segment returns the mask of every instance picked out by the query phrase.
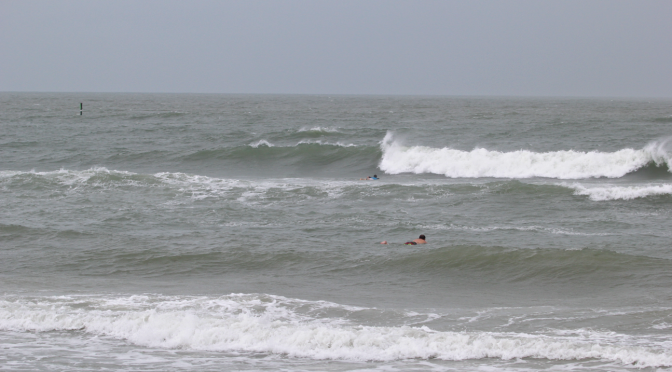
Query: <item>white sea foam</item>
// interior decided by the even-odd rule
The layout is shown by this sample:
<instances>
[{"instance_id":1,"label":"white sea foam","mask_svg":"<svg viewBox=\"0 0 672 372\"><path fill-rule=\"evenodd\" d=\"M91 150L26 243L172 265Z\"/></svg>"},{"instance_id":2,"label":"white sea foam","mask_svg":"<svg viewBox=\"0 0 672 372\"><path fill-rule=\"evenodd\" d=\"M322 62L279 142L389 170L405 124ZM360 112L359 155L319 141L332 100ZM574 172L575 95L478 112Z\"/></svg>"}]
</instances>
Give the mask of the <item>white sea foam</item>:
<instances>
[{"instance_id":1,"label":"white sea foam","mask_svg":"<svg viewBox=\"0 0 672 372\"><path fill-rule=\"evenodd\" d=\"M26 175L32 175L41 177L67 186L76 187L82 184L90 183L93 178L100 175L114 175L124 177L136 175L136 173L125 171L110 170L104 167L94 167L86 170L72 170L62 169L54 171L50 171L38 172L33 170L28 172L22 171L0 171L0 179L5 178L19 177ZM136 180L126 179L127 184L137 184ZM100 182L92 182L91 186L98 186Z\"/></svg>"},{"instance_id":2,"label":"white sea foam","mask_svg":"<svg viewBox=\"0 0 672 372\"><path fill-rule=\"evenodd\" d=\"M423 146L406 147L394 138L394 134L389 131L381 143L383 155L379 167L388 174L411 173L427 173L440 174L454 178L475 178L484 177L507 178L521 178L542 177L564 179L576 179L598 177L619 178L650 163L671 165L671 155L669 150L672 139L668 139L652 142L640 150L624 149L614 152L603 152L593 151L587 152L568 150L539 153L526 150L507 152L493 151L482 148L476 148L470 151L464 151L448 148L435 148Z\"/></svg>"},{"instance_id":3,"label":"white sea foam","mask_svg":"<svg viewBox=\"0 0 672 372\"><path fill-rule=\"evenodd\" d=\"M286 146L278 146L266 140L263 139L258 141L251 143L247 146L254 148L258 148L263 146L268 147L281 147L285 148L290 147L295 147L304 144L315 144L328 146L349 147L356 147L357 145L351 143L347 144L340 142L333 143L320 140L302 140L298 142L294 145Z\"/></svg>"},{"instance_id":4,"label":"white sea foam","mask_svg":"<svg viewBox=\"0 0 672 372\"><path fill-rule=\"evenodd\" d=\"M340 131L336 128L328 127L321 127L318 126L309 128L305 127L302 127L302 128L297 131L299 132L319 132L332 133L336 133Z\"/></svg>"},{"instance_id":5,"label":"white sea foam","mask_svg":"<svg viewBox=\"0 0 672 372\"><path fill-rule=\"evenodd\" d=\"M250 143L249 146L254 148L258 148L261 146L271 147L275 147L275 145L271 143L266 140L263 139L256 142Z\"/></svg>"},{"instance_id":6,"label":"white sea foam","mask_svg":"<svg viewBox=\"0 0 672 372\"><path fill-rule=\"evenodd\" d=\"M189 195L193 198L198 199L227 196L234 194L238 196L238 200L247 202L264 199L270 196L269 193L284 193L302 190L312 190L325 193L327 197L336 197L340 196L344 188L351 185L358 185L357 181L322 181L318 182L302 179L268 179L261 181L257 180L253 181L233 179L226 179L181 173L164 172L153 175L164 183L178 188L179 191ZM309 193L299 193L296 197L310 198Z\"/></svg>"},{"instance_id":7,"label":"white sea foam","mask_svg":"<svg viewBox=\"0 0 672 372\"><path fill-rule=\"evenodd\" d=\"M326 142L319 140L302 140L297 143L297 146L301 144L315 144L331 146L348 147L357 147L357 145L350 143L351 144L346 144L339 142L334 143Z\"/></svg>"},{"instance_id":8,"label":"white sea foam","mask_svg":"<svg viewBox=\"0 0 672 372\"><path fill-rule=\"evenodd\" d=\"M641 185L621 186L609 185L593 186L587 187L577 183L572 184L559 184L562 186L569 187L575 190L574 194L588 196L591 200L598 201L621 200L630 200L638 198L644 198L652 196L668 195L672 195L672 184L653 184Z\"/></svg>"},{"instance_id":9,"label":"white sea foam","mask_svg":"<svg viewBox=\"0 0 672 372\"><path fill-rule=\"evenodd\" d=\"M174 190L192 199L202 199L212 197L234 197L246 202L265 199L269 197L279 197L283 193L291 193L294 198L308 198L322 194L327 197L332 198L339 197L347 187L358 186L362 187L369 191L377 185L363 184L354 179L350 181L337 181L333 180L321 181L291 178L280 179L246 180L212 177L176 172L161 172L150 175L124 171L110 170L106 168L97 167L85 170L62 170L44 172L26 171L0 171L0 182L10 182L14 179L25 182L33 182L27 176L36 176L44 180L67 187L67 193L89 192L93 189L108 189L129 186L143 188L165 187Z\"/></svg>"},{"instance_id":10,"label":"white sea foam","mask_svg":"<svg viewBox=\"0 0 672 372\"><path fill-rule=\"evenodd\" d=\"M293 196L309 197L314 193L324 193L328 197L338 197L349 187L365 187L366 192L375 192L377 184L365 184L355 181L318 181L302 179L285 179L245 180L212 177L176 172L162 172L151 175L145 175L127 171L111 170L101 167L82 170L61 170L43 172L29 171L0 171L0 180L31 175L68 187L68 192L83 192L92 188L139 187L153 187L168 186L194 199L201 199L211 197L226 197L234 193L247 201L267 198L270 192L292 192L300 190L313 190L308 193L302 193ZM615 200L626 200L661 195L672 195L672 184L654 184L623 186L608 185L586 186L579 183L558 183L557 185L574 189L576 195L585 195L596 201ZM509 229L526 230L534 230L566 235L585 235L573 231L535 226L504 226L474 227L452 225L448 226L436 226L432 228L458 230L505 230ZM115 176L110 178L99 176Z\"/></svg>"},{"instance_id":11,"label":"white sea foam","mask_svg":"<svg viewBox=\"0 0 672 372\"><path fill-rule=\"evenodd\" d=\"M427 359L458 360L496 358L507 360L519 358L534 358L556 360L574 360L595 359L642 367L672 367L672 354L664 348L630 342L615 334L610 337L604 335L597 341L585 336L486 332L438 332L427 327L393 326L382 327L359 325L340 317L324 317L326 307L344 313L355 312L363 309L324 302L312 302L265 295L230 295L217 298L197 297L138 296L109 298L94 297L0 298L0 330L21 332L76 331L93 336L113 337L136 345L159 348L264 353L314 359L329 359L363 361L386 361L410 359Z\"/></svg>"},{"instance_id":12,"label":"white sea foam","mask_svg":"<svg viewBox=\"0 0 672 372\"><path fill-rule=\"evenodd\" d=\"M432 230L439 230L468 231L485 232L502 230L531 231L561 235L590 236L604 236L610 234L602 233L587 233L577 232L572 229L564 229L552 227L548 227L535 225L527 226L506 225L500 226L465 226L453 224L448 225L420 225L421 228Z\"/></svg>"},{"instance_id":13,"label":"white sea foam","mask_svg":"<svg viewBox=\"0 0 672 372\"><path fill-rule=\"evenodd\" d=\"M652 328L661 330L668 329L672 328L672 324L671 324L665 322L661 322L663 323L659 323L652 326Z\"/></svg>"}]
</instances>

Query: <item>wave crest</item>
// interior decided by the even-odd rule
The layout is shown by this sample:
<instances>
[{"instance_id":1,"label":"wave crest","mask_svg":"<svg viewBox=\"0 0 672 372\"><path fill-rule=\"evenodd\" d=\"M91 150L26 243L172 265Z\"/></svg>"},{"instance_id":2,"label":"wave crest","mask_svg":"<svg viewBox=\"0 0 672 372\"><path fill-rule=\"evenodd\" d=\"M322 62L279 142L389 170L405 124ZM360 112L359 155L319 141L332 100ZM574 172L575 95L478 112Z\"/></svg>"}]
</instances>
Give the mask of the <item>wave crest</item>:
<instances>
[{"instance_id":1,"label":"wave crest","mask_svg":"<svg viewBox=\"0 0 672 372\"><path fill-rule=\"evenodd\" d=\"M579 184L563 185L569 187L575 190L574 195L588 196L591 200L598 201L623 200L631 200L639 198L644 198L654 196L672 195L672 184L661 184L657 185L653 184L644 185L622 186L614 186L586 187Z\"/></svg>"},{"instance_id":2,"label":"wave crest","mask_svg":"<svg viewBox=\"0 0 672 372\"><path fill-rule=\"evenodd\" d=\"M586 152L567 150L540 153L526 150L507 152L493 151L482 148L476 148L470 151L465 151L448 148L435 148L423 146L415 146L407 147L395 140L393 133L389 131L381 143L382 155L379 167L388 174L413 173L419 174L424 173L441 174L451 178L479 178L483 177L504 178L526 178L539 177L563 179L575 179L604 177L611 178L618 178L652 163L658 166L670 166L672 157L669 150L671 146L672 138L652 142L640 150L624 149L612 153L594 151Z\"/></svg>"},{"instance_id":3,"label":"wave crest","mask_svg":"<svg viewBox=\"0 0 672 372\"><path fill-rule=\"evenodd\" d=\"M300 132L313 132L332 133L337 133L340 131L336 128L330 127L324 127L316 126L311 128L303 127L297 131Z\"/></svg>"},{"instance_id":4,"label":"wave crest","mask_svg":"<svg viewBox=\"0 0 672 372\"><path fill-rule=\"evenodd\" d=\"M256 142L250 143L249 146L253 148L258 148L261 146L272 147L276 146L266 140L263 139Z\"/></svg>"}]
</instances>

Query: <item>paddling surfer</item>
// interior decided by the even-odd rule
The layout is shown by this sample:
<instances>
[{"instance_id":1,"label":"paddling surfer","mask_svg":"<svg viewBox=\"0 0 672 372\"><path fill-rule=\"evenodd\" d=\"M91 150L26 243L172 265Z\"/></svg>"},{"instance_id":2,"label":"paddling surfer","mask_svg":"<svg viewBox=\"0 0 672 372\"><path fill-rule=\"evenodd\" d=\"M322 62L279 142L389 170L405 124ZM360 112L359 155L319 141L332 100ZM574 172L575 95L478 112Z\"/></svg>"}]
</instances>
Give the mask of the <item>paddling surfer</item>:
<instances>
[{"instance_id":1,"label":"paddling surfer","mask_svg":"<svg viewBox=\"0 0 672 372\"><path fill-rule=\"evenodd\" d=\"M372 176L368 176L365 178L360 178L360 180L378 180L379 178L375 174L371 177Z\"/></svg>"},{"instance_id":2,"label":"paddling surfer","mask_svg":"<svg viewBox=\"0 0 672 372\"><path fill-rule=\"evenodd\" d=\"M407 242L404 244L408 245L425 244L426 244L425 235L420 235L419 238L413 240L413 241Z\"/></svg>"}]
</instances>

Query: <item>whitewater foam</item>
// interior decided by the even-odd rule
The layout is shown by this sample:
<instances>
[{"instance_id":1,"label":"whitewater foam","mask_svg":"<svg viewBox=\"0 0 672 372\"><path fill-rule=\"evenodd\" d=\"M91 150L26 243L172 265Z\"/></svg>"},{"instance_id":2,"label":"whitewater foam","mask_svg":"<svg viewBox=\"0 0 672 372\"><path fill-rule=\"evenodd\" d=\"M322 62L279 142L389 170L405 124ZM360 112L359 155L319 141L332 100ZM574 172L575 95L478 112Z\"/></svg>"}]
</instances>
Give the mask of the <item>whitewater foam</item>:
<instances>
[{"instance_id":1,"label":"whitewater foam","mask_svg":"<svg viewBox=\"0 0 672 372\"><path fill-rule=\"evenodd\" d=\"M171 204L179 204L192 200L200 200L208 198L232 198L247 204L254 203L268 199L285 199L289 197L293 200L317 197L339 198L348 187L359 187L369 192L378 185L364 184L354 179L350 181L298 179L294 178L255 180L246 180L211 177L177 172L161 172L153 174L142 174L126 171L119 171L98 167L85 170L63 170L44 172L0 171L0 182L20 187L26 184L47 182L64 187L63 192L69 194L128 187L136 187L142 189L159 188L180 195L179 200L170 199L164 203Z\"/></svg>"},{"instance_id":2,"label":"whitewater foam","mask_svg":"<svg viewBox=\"0 0 672 372\"><path fill-rule=\"evenodd\" d=\"M263 139L256 142L250 143L248 146L255 148L259 148L261 146L271 147L275 147L275 145L271 143L266 140Z\"/></svg>"},{"instance_id":3,"label":"whitewater foam","mask_svg":"<svg viewBox=\"0 0 672 372\"><path fill-rule=\"evenodd\" d=\"M587 152L568 150L539 153L526 150L507 152L493 151L482 148L476 148L470 151L464 151L448 148L435 148L423 146L406 147L396 140L392 132L388 132L381 143L382 155L379 167L388 174L411 173L427 173L440 174L453 178L478 178L483 177L506 178L523 178L540 177L566 179L599 178L597 177L618 178L652 163L659 165L670 165L670 139L652 142L640 150L624 149L612 153L593 151Z\"/></svg>"},{"instance_id":4,"label":"whitewater foam","mask_svg":"<svg viewBox=\"0 0 672 372\"><path fill-rule=\"evenodd\" d=\"M325 193L327 197L334 198L341 196L348 187L364 187L368 194L374 191L383 184L363 184L355 180L350 181L291 179L242 180L211 177L177 172L161 172L154 174L141 174L127 171L113 170L102 167L96 167L84 170L70 170L62 169L42 172L30 171L0 171L0 179L4 182L32 182L30 177L36 177L42 182L51 182L67 187L67 193L84 192L93 188L101 189L132 186L144 188L162 186L168 186L193 199L202 199L210 197L227 197L233 192L244 199L255 198L266 198L269 191L292 192L305 196L316 193ZM655 196L672 195L672 184L667 183L623 186L611 185L588 186L578 183L563 183L554 184L572 189L575 195L587 196L593 201L626 200ZM442 229L483 231L488 230L516 229L530 231L542 231L566 235L585 235L576 232L536 226L521 227L512 226L470 227L452 225L432 227ZM404 187L433 186L437 184L430 182L406 184L395 184ZM484 185L472 185L482 189Z\"/></svg>"},{"instance_id":5,"label":"whitewater foam","mask_svg":"<svg viewBox=\"0 0 672 372\"><path fill-rule=\"evenodd\" d=\"M166 296L96 297L92 296L72 297L67 296L42 298L5 298L0 301L0 330L22 332L76 331L95 336L108 336L137 345L156 348L268 353L300 358L363 361L386 361L412 359L426 359L459 360L493 358L507 360L519 358L535 358L557 360L597 359L642 367L672 366L672 356L664 349L628 342L618 335L600 336L600 343L589 337L565 335L558 337L546 335L517 333L436 331L427 327L395 326L380 327L354 324L343 317L321 317L325 308L332 308L346 313L364 309L319 301L312 302L267 295L243 295L239 294L215 298Z\"/></svg>"},{"instance_id":6,"label":"whitewater foam","mask_svg":"<svg viewBox=\"0 0 672 372\"><path fill-rule=\"evenodd\" d=\"M501 226L464 226L453 224L447 225L424 225L418 226L424 229L433 230L442 230L465 231L486 232L503 230L528 231L532 231L557 235L593 236L604 236L610 234L600 233L587 233L577 232L570 229L569 230L551 227L537 226L538 225L526 226L507 225Z\"/></svg>"},{"instance_id":7,"label":"whitewater foam","mask_svg":"<svg viewBox=\"0 0 672 372\"><path fill-rule=\"evenodd\" d=\"M322 127L316 126L318 127L310 127L312 128L302 127L302 128L297 131L299 132L317 132L332 133L336 133L340 131L336 128L328 127Z\"/></svg>"},{"instance_id":8,"label":"whitewater foam","mask_svg":"<svg viewBox=\"0 0 672 372\"><path fill-rule=\"evenodd\" d=\"M575 189L574 195L588 196L591 200L598 201L623 200L629 200L654 196L668 195L672 195L672 184L652 184L642 185L622 186L608 185L587 187L578 183L572 184L561 184L559 185Z\"/></svg>"},{"instance_id":9,"label":"whitewater foam","mask_svg":"<svg viewBox=\"0 0 672 372\"><path fill-rule=\"evenodd\" d=\"M347 147L357 147L357 145L351 143L349 144L345 144L340 142L332 143L326 142L319 140L302 140L298 142L296 146L303 144L314 144L330 146Z\"/></svg>"},{"instance_id":10,"label":"whitewater foam","mask_svg":"<svg viewBox=\"0 0 672 372\"><path fill-rule=\"evenodd\" d=\"M320 140L301 140L294 145L284 146L278 146L266 140L263 139L258 141L250 143L248 146L253 148L266 147L279 147L286 148L295 147L306 144L314 144L326 146L349 147L357 147L359 146L352 143L346 144L347 143L337 142L333 143Z\"/></svg>"},{"instance_id":11,"label":"whitewater foam","mask_svg":"<svg viewBox=\"0 0 672 372\"><path fill-rule=\"evenodd\" d=\"M104 182L96 177L102 176L116 176L124 180L125 185L139 185L138 180L132 177L138 175L132 172L124 171L110 170L104 167L94 167L89 169L79 171L73 170L61 169L54 171L48 171L38 172L33 170L29 171L0 171L0 179L11 179L15 177L20 178L25 176L32 177L38 177L44 180L57 183L61 185L68 186L74 189L80 186L87 184L93 187L100 187Z\"/></svg>"}]
</instances>

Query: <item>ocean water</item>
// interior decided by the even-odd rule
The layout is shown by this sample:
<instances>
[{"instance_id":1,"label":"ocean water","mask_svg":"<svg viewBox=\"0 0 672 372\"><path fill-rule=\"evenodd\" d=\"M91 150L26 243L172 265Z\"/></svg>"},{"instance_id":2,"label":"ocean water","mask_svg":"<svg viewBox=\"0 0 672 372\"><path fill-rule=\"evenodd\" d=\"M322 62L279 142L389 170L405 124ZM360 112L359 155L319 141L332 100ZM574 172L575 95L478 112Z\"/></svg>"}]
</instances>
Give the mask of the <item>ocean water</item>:
<instances>
[{"instance_id":1,"label":"ocean water","mask_svg":"<svg viewBox=\"0 0 672 372\"><path fill-rule=\"evenodd\" d=\"M0 93L0 370L23 371L242 371L660 371L672 368L672 100L440 97ZM425 233L427 245L402 244ZM377 173L379 181L359 180Z\"/></svg>"}]
</instances>

